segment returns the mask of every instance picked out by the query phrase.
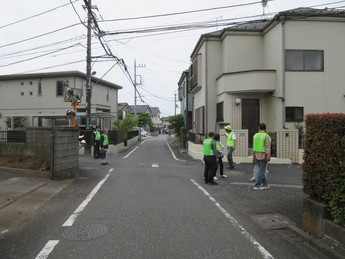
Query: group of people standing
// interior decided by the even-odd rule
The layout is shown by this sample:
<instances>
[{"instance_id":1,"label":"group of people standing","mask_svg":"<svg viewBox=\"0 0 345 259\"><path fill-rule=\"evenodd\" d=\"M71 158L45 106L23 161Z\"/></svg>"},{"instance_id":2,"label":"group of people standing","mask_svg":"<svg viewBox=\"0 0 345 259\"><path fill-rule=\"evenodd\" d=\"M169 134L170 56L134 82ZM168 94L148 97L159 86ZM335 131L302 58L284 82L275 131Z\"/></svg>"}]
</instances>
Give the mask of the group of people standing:
<instances>
[{"instance_id":1,"label":"group of people standing","mask_svg":"<svg viewBox=\"0 0 345 259\"><path fill-rule=\"evenodd\" d=\"M265 190L269 188L266 178L266 174L267 162L270 161L271 155L271 139L266 131L266 125L261 122L258 128L258 133L255 134L253 138L253 162L256 163L255 182L252 190ZM228 176L224 174L223 170L224 166L222 160L224 156L223 152L224 146L220 142L220 135L213 132L209 132L208 136L203 143L203 151L205 167L204 174L204 179L206 184L217 185L216 180L216 173L218 169L218 163L220 170L220 177L225 178ZM235 164L233 160L233 153L236 148L237 139L230 125L224 127L225 131L227 152L228 168L230 170L235 168Z\"/></svg>"},{"instance_id":2,"label":"group of people standing","mask_svg":"<svg viewBox=\"0 0 345 259\"><path fill-rule=\"evenodd\" d=\"M108 163L106 160L107 155L106 154L108 150L109 146L108 129L105 129L102 134L99 126L98 125L94 131L93 130L92 136L92 140L94 144L94 158L97 159L101 158L102 160L102 165L107 165Z\"/></svg>"}]
</instances>

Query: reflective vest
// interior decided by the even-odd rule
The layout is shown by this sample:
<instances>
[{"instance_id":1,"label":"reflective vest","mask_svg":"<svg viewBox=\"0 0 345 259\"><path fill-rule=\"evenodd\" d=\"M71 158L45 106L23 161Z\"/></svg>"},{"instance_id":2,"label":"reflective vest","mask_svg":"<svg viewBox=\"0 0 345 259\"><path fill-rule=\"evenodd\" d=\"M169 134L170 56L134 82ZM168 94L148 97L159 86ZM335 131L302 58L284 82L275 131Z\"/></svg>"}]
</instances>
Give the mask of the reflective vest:
<instances>
[{"instance_id":1,"label":"reflective vest","mask_svg":"<svg viewBox=\"0 0 345 259\"><path fill-rule=\"evenodd\" d=\"M102 134L103 138L103 141L102 146L106 146L109 145L108 135L104 134Z\"/></svg>"},{"instance_id":2,"label":"reflective vest","mask_svg":"<svg viewBox=\"0 0 345 259\"><path fill-rule=\"evenodd\" d=\"M100 132L96 131L95 131L92 133L96 136L94 136L94 140L97 140L95 141L100 140L101 136Z\"/></svg>"},{"instance_id":3,"label":"reflective vest","mask_svg":"<svg viewBox=\"0 0 345 259\"><path fill-rule=\"evenodd\" d=\"M211 144L213 140L214 139L205 139L203 143L203 155L206 156L213 156L215 155L213 150L212 148L212 144Z\"/></svg>"},{"instance_id":4,"label":"reflective vest","mask_svg":"<svg viewBox=\"0 0 345 259\"><path fill-rule=\"evenodd\" d=\"M232 132L228 134L227 137L226 146L230 146L233 147L234 145L234 140L232 139L232 135L235 133Z\"/></svg>"},{"instance_id":5,"label":"reflective vest","mask_svg":"<svg viewBox=\"0 0 345 259\"><path fill-rule=\"evenodd\" d=\"M259 133L261 132L254 134L253 147L253 151L256 152L260 152L264 153L265 151L265 142L267 134L268 133Z\"/></svg>"}]
</instances>

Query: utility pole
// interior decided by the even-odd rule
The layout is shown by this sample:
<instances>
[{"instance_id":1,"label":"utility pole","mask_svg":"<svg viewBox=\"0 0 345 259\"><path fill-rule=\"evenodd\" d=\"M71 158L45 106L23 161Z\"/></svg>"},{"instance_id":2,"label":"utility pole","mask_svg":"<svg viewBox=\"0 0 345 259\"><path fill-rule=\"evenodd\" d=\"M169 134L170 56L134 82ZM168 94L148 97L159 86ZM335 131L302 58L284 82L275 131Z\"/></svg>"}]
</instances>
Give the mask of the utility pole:
<instances>
[{"instance_id":1,"label":"utility pole","mask_svg":"<svg viewBox=\"0 0 345 259\"><path fill-rule=\"evenodd\" d=\"M87 77L86 84L86 129L89 130L91 129L91 26L92 22L91 7L91 0L88 0L87 13L87 46L86 67L86 73Z\"/></svg>"},{"instance_id":2,"label":"utility pole","mask_svg":"<svg viewBox=\"0 0 345 259\"><path fill-rule=\"evenodd\" d=\"M175 117L176 115L176 111L177 105L176 101L177 103L176 98L176 92L174 95L175 99L174 97L175 102L174 100L175 110Z\"/></svg>"},{"instance_id":3,"label":"utility pole","mask_svg":"<svg viewBox=\"0 0 345 259\"><path fill-rule=\"evenodd\" d=\"M139 64L137 67L136 62L136 58L134 61L134 114L136 118L137 116L137 99L136 95L137 91L137 85L141 85L141 80L140 83L137 83L137 78L136 69L139 68L143 68L147 66L144 64Z\"/></svg>"}]
</instances>

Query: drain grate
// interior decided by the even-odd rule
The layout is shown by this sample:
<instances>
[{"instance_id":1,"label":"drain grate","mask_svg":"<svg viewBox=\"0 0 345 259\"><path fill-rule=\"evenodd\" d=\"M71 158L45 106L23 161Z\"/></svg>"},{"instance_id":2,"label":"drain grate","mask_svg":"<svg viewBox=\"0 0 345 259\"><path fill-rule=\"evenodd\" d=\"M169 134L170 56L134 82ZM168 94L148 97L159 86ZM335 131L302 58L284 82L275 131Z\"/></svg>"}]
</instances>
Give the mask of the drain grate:
<instances>
[{"instance_id":1,"label":"drain grate","mask_svg":"<svg viewBox=\"0 0 345 259\"><path fill-rule=\"evenodd\" d=\"M280 214L260 214L258 215L254 215L253 214L252 219L262 227L266 229L279 229L286 228L291 222L288 218Z\"/></svg>"},{"instance_id":2,"label":"drain grate","mask_svg":"<svg viewBox=\"0 0 345 259\"><path fill-rule=\"evenodd\" d=\"M108 229L104 226L99 224L84 224L82 225L77 225L70 227L69 227L63 231L62 235L65 239L75 241L85 241L97 238L106 233Z\"/></svg>"}]
</instances>

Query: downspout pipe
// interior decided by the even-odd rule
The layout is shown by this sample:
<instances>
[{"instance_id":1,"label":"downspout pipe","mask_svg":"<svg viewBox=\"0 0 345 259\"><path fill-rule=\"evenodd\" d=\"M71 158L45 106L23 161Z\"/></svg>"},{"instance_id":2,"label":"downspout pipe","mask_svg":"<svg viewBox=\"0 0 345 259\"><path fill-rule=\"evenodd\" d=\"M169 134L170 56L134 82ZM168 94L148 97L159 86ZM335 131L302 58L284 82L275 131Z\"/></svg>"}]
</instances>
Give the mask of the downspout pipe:
<instances>
[{"instance_id":1,"label":"downspout pipe","mask_svg":"<svg viewBox=\"0 0 345 259\"><path fill-rule=\"evenodd\" d=\"M282 128L285 129L286 129L285 124L286 111L285 110L285 104L286 78L286 69L285 62L286 42L286 30L285 19L282 19L281 23L282 25L282 93L281 97L282 105Z\"/></svg>"},{"instance_id":2,"label":"downspout pipe","mask_svg":"<svg viewBox=\"0 0 345 259\"><path fill-rule=\"evenodd\" d=\"M206 37L205 42L205 115L204 113L205 119L205 131L206 137L208 134L208 98L208 40Z\"/></svg>"}]
</instances>

